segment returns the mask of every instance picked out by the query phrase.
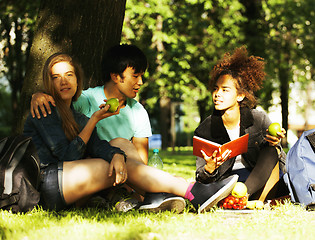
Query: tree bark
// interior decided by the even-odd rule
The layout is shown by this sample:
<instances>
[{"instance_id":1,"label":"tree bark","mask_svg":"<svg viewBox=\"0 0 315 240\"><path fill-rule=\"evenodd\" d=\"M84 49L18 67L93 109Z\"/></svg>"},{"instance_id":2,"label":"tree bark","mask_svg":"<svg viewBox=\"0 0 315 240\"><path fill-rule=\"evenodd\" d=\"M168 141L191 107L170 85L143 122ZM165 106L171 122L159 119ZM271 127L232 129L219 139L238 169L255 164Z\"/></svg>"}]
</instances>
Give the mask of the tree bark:
<instances>
[{"instance_id":1,"label":"tree bark","mask_svg":"<svg viewBox=\"0 0 315 240\"><path fill-rule=\"evenodd\" d=\"M279 54L279 69L280 91L281 104L282 118L282 126L287 132L288 130L288 126L289 104L289 90L290 68L290 52L287 41L286 43L285 41L284 45ZM287 135L282 141L282 145L287 148Z\"/></svg>"},{"instance_id":2,"label":"tree bark","mask_svg":"<svg viewBox=\"0 0 315 240\"><path fill-rule=\"evenodd\" d=\"M170 98L163 95L162 95L160 99L160 131L162 139L162 149L165 150L169 146L169 142L170 136L169 138L170 130L170 106L171 102Z\"/></svg>"},{"instance_id":3,"label":"tree bark","mask_svg":"<svg viewBox=\"0 0 315 240\"><path fill-rule=\"evenodd\" d=\"M83 0L79 1L65 0L42 0L40 5L36 28L28 62L28 65L21 96L23 100L19 110L16 132L22 132L24 122L29 111L29 105L32 93L42 89L42 68L47 58L52 54L56 52L64 52L68 53L79 61L83 68L86 78L85 87L92 86L102 82L101 75L101 59L104 52L111 46L120 42L122 28L125 10L126 0Z\"/></svg>"},{"instance_id":4,"label":"tree bark","mask_svg":"<svg viewBox=\"0 0 315 240\"><path fill-rule=\"evenodd\" d=\"M247 20L243 25L244 32L246 37L245 41L248 46L249 51L253 54L256 55L264 57L265 53L265 42L266 30L264 24L261 23L264 22L265 15L264 17L264 12L262 9L262 1L260 0L240 0L240 2L244 5L245 9L244 14L247 18Z\"/></svg>"}]
</instances>

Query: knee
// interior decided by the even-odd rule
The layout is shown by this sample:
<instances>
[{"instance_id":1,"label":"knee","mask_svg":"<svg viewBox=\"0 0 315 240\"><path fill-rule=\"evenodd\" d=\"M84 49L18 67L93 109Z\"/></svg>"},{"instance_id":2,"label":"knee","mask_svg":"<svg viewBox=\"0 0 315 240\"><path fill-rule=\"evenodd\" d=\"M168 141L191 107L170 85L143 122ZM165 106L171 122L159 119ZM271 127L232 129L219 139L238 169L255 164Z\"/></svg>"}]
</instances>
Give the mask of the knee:
<instances>
[{"instance_id":1,"label":"knee","mask_svg":"<svg viewBox=\"0 0 315 240\"><path fill-rule=\"evenodd\" d=\"M83 191L88 188L91 188L91 186L98 183L103 181L107 173L108 169L108 163L102 159L88 159L90 160L79 162L66 170L68 171L64 171L65 183L73 189L80 189Z\"/></svg>"},{"instance_id":2,"label":"knee","mask_svg":"<svg viewBox=\"0 0 315 240\"><path fill-rule=\"evenodd\" d=\"M78 189L85 189L86 185L90 182L93 177L93 172L84 166L80 166L80 165L70 170L72 171L68 172L68 179L67 183L69 184L69 181L73 187L73 188Z\"/></svg>"}]
</instances>

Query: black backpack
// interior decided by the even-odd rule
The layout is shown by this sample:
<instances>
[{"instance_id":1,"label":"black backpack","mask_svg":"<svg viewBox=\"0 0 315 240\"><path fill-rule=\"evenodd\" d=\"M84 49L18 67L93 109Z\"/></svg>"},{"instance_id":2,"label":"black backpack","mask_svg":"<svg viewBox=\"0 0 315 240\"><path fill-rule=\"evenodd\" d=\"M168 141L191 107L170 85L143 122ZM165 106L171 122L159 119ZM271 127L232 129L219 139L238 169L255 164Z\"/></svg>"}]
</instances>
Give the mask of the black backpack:
<instances>
[{"instance_id":1,"label":"black backpack","mask_svg":"<svg viewBox=\"0 0 315 240\"><path fill-rule=\"evenodd\" d=\"M28 137L21 135L15 135L0 139L0 209L10 210L15 213L20 212L26 212L34 208L39 203L40 197L39 189L40 181L40 164L35 147L30 137Z\"/></svg>"}]
</instances>

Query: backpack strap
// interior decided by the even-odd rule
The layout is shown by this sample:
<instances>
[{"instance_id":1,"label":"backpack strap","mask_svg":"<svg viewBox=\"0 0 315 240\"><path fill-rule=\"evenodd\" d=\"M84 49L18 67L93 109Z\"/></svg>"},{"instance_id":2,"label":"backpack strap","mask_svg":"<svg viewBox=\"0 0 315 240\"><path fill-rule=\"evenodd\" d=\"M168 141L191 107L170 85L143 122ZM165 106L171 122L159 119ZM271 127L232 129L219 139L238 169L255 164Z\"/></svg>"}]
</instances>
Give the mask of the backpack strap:
<instances>
[{"instance_id":1,"label":"backpack strap","mask_svg":"<svg viewBox=\"0 0 315 240\"><path fill-rule=\"evenodd\" d=\"M6 148L5 146L8 141L8 137L7 137L0 139L0 198L4 190L4 177L5 173L6 163L3 162L2 157L4 154Z\"/></svg>"},{"instance_id":2,"label":"backpack strap","mask_svg":"<svg viewBox=\"0 0 315 240\"><path fill-rule=\"evenodd\" d=\"M8 139L8 137L4 137L6 138L2 138L0 141L0 153L2 156L2 151L6 150L5 149L4 147Z\"/></svg>"},{"instance_id":3,"label":"backpack strap","mask_svg":"<svg viewBox=\"0 0 315 240\"><path fill-rule=\"evenodd\" d=\"M306 136L309 142L310 143L312 148L315 154L315 132L312 133Z\"/></svg>"},{"instance_id":4,"label":"backpack strap","mask_svg":"<svg viewBox=\"0 0 315 240\"><path fill-rule=\"evenodd\" d=\"M8 207L6 206L10 206L18 202L19 200L19 196L16 194L12 194L14 195L11 195L5 198L0 200L0 209L3 208Z\"/></svg>"}]
</instances>

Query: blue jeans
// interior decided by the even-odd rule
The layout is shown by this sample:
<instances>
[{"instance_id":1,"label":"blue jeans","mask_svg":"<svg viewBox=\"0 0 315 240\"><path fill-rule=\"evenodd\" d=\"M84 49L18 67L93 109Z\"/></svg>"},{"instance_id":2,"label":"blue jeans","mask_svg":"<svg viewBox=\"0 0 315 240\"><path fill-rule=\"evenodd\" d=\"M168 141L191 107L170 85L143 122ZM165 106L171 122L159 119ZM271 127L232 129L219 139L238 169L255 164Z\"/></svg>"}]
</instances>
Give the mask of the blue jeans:
<instances>
[{"instance_id":1,"label":"blue jeans","mask_svg":"<svg viewBox=\"0 0 315 240\"><path fill-rule=\"evenodd\" d=\"M238 182L242 182L244 183L248 177L251 172L246 168L242 168L240 169L234 170L231 172L231 176L233 174L237 174L239 177Z\"/></svg>"}]
</instances>

